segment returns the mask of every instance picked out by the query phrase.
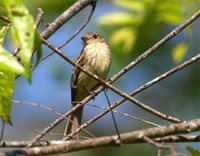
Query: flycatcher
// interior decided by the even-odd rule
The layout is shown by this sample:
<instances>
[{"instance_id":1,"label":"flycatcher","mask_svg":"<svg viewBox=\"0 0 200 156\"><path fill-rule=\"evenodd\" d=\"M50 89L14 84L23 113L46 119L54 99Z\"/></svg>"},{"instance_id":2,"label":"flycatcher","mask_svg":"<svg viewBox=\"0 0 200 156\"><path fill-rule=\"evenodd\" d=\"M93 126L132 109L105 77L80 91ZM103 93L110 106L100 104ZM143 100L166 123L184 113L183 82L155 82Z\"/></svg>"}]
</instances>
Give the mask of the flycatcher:
<instances>
[{"instance_id":1,"label":"flycatcher","mask_svg":"<svg viewBox=\"0 0 200 156\"><path fill-rule=\"evenodd\" d=\"M104 39L99 33L95 32L88 32L81 38L84 46L76 62L86 70L87 70L92 73L93 73L102 79L106 80L105 79L109 71L111 64L111 54L109 46L106 43ZM80 69L75 66L71 77L71 94L72 106L74 106L85 98L93 91L98 88L99 84L98 81L97 81L90 76L81 71ZM74 112L69 116L69 120L65 130L64 137L76 130L81 124L82 121L83 107L80 107L79 109ZM75 139L79 139L79 135L75 135Z\"/></svg>"}]
</instances>

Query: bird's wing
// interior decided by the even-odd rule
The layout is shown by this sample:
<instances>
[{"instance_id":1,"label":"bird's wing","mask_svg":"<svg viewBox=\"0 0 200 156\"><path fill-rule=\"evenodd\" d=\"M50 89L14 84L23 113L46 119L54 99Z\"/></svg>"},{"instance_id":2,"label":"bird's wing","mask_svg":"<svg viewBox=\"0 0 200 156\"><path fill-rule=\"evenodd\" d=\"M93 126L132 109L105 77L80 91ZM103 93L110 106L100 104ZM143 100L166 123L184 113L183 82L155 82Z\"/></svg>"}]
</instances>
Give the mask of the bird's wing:
<instances>
[{"instance_id":1,"label":"bird's wing","mask_svg":"<svg viewBox=\"0 0 200 156\"><path fill-rule=\"evenodd\" d=\"M79 76L79 75L81 71L78 67L75 66L73 70L73 72L71 78L71 84L70 82L71 88L71 98L72 102L76 99L74 99L75 97L77 88L77 84ZM84 50L82 50L78 57L77 61L75 62L78 64L83 67L84 63L85 65L84 52L85 54Z\"/></svg>"}]
</instances>

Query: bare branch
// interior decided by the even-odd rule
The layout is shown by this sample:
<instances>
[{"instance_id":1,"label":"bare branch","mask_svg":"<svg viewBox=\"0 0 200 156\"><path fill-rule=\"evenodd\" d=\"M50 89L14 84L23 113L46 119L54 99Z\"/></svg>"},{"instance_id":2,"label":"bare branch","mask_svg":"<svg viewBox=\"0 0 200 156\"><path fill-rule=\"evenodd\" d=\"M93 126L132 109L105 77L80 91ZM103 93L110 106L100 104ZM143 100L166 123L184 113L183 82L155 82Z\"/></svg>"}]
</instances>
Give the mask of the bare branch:
<instances>
[{"instance_id":1,"label":"bare branch","mask_svg":"<svg viewBox=\"0 0 200 156\"><path fill-rule=\"evenodd\" d=\"M41 33L41 37L45 38L46 39L48 38L57 30L70 19L80 11L84 8L90 4L92 5L96 3L96 0L79 0L75 3L65 11L49 25L48 28Z\"/></svg>"},{"instance_id":2,"label":"bare branch","mask_svg":"<svg viewBox=\"0 0 200 156\"><path fill-rule=\"evenodd\" d=\"M13 103L22 104L27 104L25 105L29 104L28 105L36 106L49 111L52 112L57 115L60 116L63 114L59 112L54 109L44 105L37 103L28 101L16 100L12 100Z\"/></svg>"},{"instance_id":3,"label":"bare branch","mask_svg":"<svg viewBox=\"0 0 200 156\"><path fill-rule=\"evenodd\" d=\"M150 121L143 119L142 118L131 115L130 114L121 112L115 109L111 110L115 113L128 117L139 121L144 123L147 124L151 125L152 126L159 127L162 125L159 125ZM105 109L109 109L108 108L97 105L95 105L87 103L88 104L85 106L89 106L97 108L107 110Z\"/></svg>"},{"instance_id":4,"label":"bare branch","mask_svg":"<svg viewBox=\"0 0 200 156\"><path fill-rule=\"evenodd\" d=\"M57 48L60 49L61 49L73 39L82 29L83 31L83 29L89 22L94 12L96 7L96 3L93 3L92 6L92 8L88 16L88 17L81 27L69 38L66 42L59 47Z\"/></svg>"},{"instance_id":5,"label":"bare branch","mask_svg":"<svg viewBox=\"0 0 200 156\"><path fill-rule=\"evenodd\" d=\"M2 121L2 125L0 135L0 141L4 140L3 139L3 137L5 129L5 121L1 120Z\"/></svg>"},{"instance_id":6,"label":"bare branch","mask_svg":"<svg viewBox=\"0 0 200 156\"><path fill-rule=\"evenodd\" d=\"M200 142L200 135L169 135L171 136L160 137L153 139L154 141L159 142L171 143L190 142ZM0 144L0 148L10 148L25 147L32 143L30 142L32 141L1 141ZM38 146L44 146L64 144L66 143L66 141L58 140L52 140L44 141L42 140L36 144L33 145L33 147ZM142 140L140 141L134 143L144 143L146 141ZM69 142L71 142L70 140Z\"/></svg>"},{"instance_id":7,"label":"bare branch","mask_svg":"<svg viewBox=\"0 0 200 156\"><path fill-rule=\"evenodd\" d=\"M8 23L9 24L13 23L5 16L2 16L1 14L0 19Z\"/></svg>"},{"instance_id":8,"label":"bare branch","mask_svg":"<svg viewBox=\"0 0 200 156\"><path fill-rule=\"evenodd\" d=\"M38 8L37 10L38 12L36 17L35 22L36 27L38 27L42 19L44 12L41 8Z\"/></svg>"},{"instance_id":9,"label":"bare branch","mask_svg":"<svg viewBox=\"0 0 200 156\"><path fill-rule=\"evenodd\" d=\"M131 69L136 65L142 61L164 44L169 40L174 37L189 25L198 18L200 17L200 10L199 10L194 14L182 24L176 28L168 34L158 42L146 51L136 59L125 67L119 72L113 76L110 80L110 82L114 82L116 80Z\"/></svg>"},{"instance_id":10,"label":"bare branch","mask_svg":"<svg viewBox=\"0 0 200 156\"><path fill-rule=\"evenodd\" d=\"M159 149L167 149L171 150L172 154L172 156L178 156L177 152L176 152L174 147L171 145L165 145L161 143L162 144L158 143L152 139L146 136L144 136L143 139L144 141L154 146Z\"/></svg>"},{"instance_id":11,"label":"bare branch","mask_svg":"<svg viewBox=\"0 0 200 156\"><path fill-rule=\"evenodd\" d=\"M178 136L173 135L171 136L169 136L153 139L157 142L200 142L200 135L176 135Z\"/></svg>"},{"instance_id":12,"label":"bare branch","mask_svg":"<svg viewBox=\"0 0 200 156\"><path fill-rule=\"evenodd\" d=\"M14 103L21 104L26 104L39 107L43 109L47 110L54 113L55 114L59 116L62 116L62 114L54 109L44 105L37 103L28 101L16 100L11 101ZM87 130L83 130L85 133L94 138L96 137L92 134L92 133ZM75 123L74 122L70 120L72 123L77 124Z\"/></svg>"},{"instance_id":13,"label":"bare branch","mask_svg":"<svg viewBox=\"0 0 200 156\"><path fill-rule=\"evenodd\" d=\"M60 144L47 146L43 147L34 147L22 149L17 151L12 150L14 151L9 152L10 155L15 155L19 154L24 155L40 155L55 154L71 152L75 151L100 147L116 146L116 142L118 137L117 135L112 135L114 136L108 136L90 139L87 139L78 141L72 140L70 141L60 142ZM170 135L181 134L198 131L200 130L200 119L196 119L198 120L194 120L188 121L183 123L173 124L166 126L151 128L146 129L142 130L125 133L121 134L121 140L123 144L140 143L145 141L143 140L144 136L146 136L152 139L160 137L162 137ZM6 155L9 153L3 153Z\"/></svg>"},{"instance_id":14,"label":"bare branch","mask_svg":"<svg viewBox=\"0 0 200 156\"><path fill-rule=\"evenodd\" d=\"M95 10L96 6L95 2L93 5L92 3L92 8L87 19L86 20L80 28L66 41L60 46L59 45L58 49L61 49L67 44L81 31L89 22ZM53 54L56 52L53 51L47 55L40 60L39 63L45 60ZM33 65L33 66L33 71L35 68L34 69L35 65Z\"/></svg>"}]
</instances>

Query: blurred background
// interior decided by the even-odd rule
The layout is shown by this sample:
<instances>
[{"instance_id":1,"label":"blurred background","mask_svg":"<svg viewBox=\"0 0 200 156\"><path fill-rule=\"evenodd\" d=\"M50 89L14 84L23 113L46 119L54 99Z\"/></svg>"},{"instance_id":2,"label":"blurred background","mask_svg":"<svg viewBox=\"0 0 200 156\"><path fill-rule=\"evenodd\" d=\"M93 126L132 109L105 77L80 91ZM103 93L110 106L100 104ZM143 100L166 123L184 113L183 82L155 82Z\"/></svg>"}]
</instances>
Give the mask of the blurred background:
<instances>
[{"instance_id":1,"label":"blurred background","mask_svg":"<svg viewBox=\"0 0 200 156\"><path fill-rule=\"evenodd\" d=\"M112 50L113 62L108 78L115 74L145 51L198 10L200 5L200 0L165 0L161 1L157 0L102 0L97 2L97 7L91 20L81 33L61 50L75 61L83 46L80 38L85 32L92 31L100 32L106 39ZM135 96L139 100L148 105L162 112L183 120L192 120L200 117L200 64L197 62L165 79ZM13 100L17 100L30 101L50 107L61 113L65 112L71 108L70 79L73 67L59 56L54 54L44 61L33 71L31 85L25 78L21 77L17 79ZM159 49L147 59L133 68L121 78L116 81L113 85L128 93L184 61L194 56L200 52L200 21L198 18L194 23ZM26 104L19 104L13 103L12 116L12 120L13 126L6 125L4 140L30 140L38 133L59 116L55 114L39 107ZM46 25L50 23L60 14L76 1L74 0L69 1L63 0L47 0L43 1L37 0L23 0L35 18L38 6L44 10L43 22L40 27L40 31L44 30ZM67 154L70 155L105 155L113 155L117 156L126 155L156 155L157 149L147 144L138 144L136 145L127 145L120 147L99 148L94 150L88 150ZM75 16L48 39L52 44L57 47L64 43L82 24L87 18L91 7L89 6ZM91 132L96 136L102 136L116 134L111 114L108 114L87 128ZM142 110L130 102L126 102L115 109L141 118L146 119L161 125L170 124L169 122L160 119ZM121 133L131 131L138 130L152 126L140 122L128 117L119 114L115 114L118 127ZM66 122L65 121L50 132L61 136L50 135L44 139L61 139L65 128ZM86 105L84 112L84 122L103 110L96 108ZM100 94L95 99L90 101L89 104L108 107L104 94ZM184 149L187 144L199 150L198 144L188 144L180 143L175 145L179 152L188 154L190 153ZM108 96L112 104L121 97L109 90L108 89ZM6 42L6 47L11 50L13 46L11 41L11 37L8 34ZM43 46L43 57L51 52L49 49ZM169 151L162 151L162 153L169 153Z\"/></svg>"}]
</instances>

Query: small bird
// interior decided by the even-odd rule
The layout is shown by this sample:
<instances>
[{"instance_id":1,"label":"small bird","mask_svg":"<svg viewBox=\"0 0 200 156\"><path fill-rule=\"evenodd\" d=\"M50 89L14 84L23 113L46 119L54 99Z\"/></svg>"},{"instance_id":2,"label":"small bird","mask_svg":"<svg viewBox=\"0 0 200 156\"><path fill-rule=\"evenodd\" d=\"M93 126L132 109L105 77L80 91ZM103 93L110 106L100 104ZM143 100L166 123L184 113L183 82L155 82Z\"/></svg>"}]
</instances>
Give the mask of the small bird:
<instances>
[{"instance_id":1,"label":"small bird","mask_svg":"<svg viewBox=\"0 0 200 156\"><path fill-rule=\"evenodd\" d=\"M81 38L83 42L83 49L79 55L77 60L76 63L83 67L86 70L96 75L100 78L105 80L106 77L110 69L111 63L111 54L109 46L106 43L104 39L99 33L95 32L88 32ZM74 106L85 98L90 94L96 89L99 87L99 82L94 79L90 76L81 71L80 69L75 66L71 77L71 96L72 106ZM65 130L64 137L76 130L81 124L82 121L83 107L80 107L79 109L74 112L69 116L69 120ZM76 134L75 139L79 139L80 134Z\"/></svg>"}]
</instances>

